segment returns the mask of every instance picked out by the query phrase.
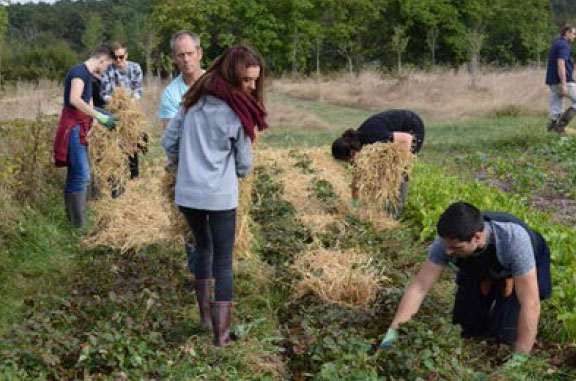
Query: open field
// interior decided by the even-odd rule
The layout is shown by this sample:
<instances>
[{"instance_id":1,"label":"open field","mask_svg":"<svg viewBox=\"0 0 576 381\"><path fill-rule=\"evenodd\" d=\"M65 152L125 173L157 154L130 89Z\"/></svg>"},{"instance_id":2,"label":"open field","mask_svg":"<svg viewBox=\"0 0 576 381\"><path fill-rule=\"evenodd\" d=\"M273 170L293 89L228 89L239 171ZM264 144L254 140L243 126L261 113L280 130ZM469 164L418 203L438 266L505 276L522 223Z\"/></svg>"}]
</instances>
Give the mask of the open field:
<instances>
[{"instance_id":1,"label":"open field","mask_svg":"<svg viewBox=\"0 0 576 381\"><path fill-rule=\"evenodd\" d=\"M499 105L487 102L474 114L474 97L459 100L462 113L448 114L449 104L442 108L418 109L417 87L410 87L411 97L399 91L396 106L424 110L428 129L425 144L411 179L408 201L400 226L380 231L348 208L349 170L330 159L327 145L344 129L358 126L375 108L388 107L385 95L381 104L371 105L326 98L324 103L302 93L310 89L290 87L282 80L274 84L269 99L271 128L260 135L250 201L251 255L236 256L234 328L241 340L223 351L210 346L210 335L200 329L180 242L158 243L153 235L142 249L121 251L104 247L88 248L79 244L86 232L71 232L60 205L58 177L37 187L47 194L39 200L10 205L24 211L1 236L4 249L0 262L2 302L0 306L0 379L229 379L322 379L430 379L511 380L534 379L569 380L576 379L576 295L574 288L576 269L573 226L576 176L576 138L548 136L544 132L546 100L534 114L498 113ZM415 319L404 328L399 346L373 357L370 351L389 324L404 286L426 253L438 213L451 201L465 198L484 208L504 208L523 217L546 236L553 250L555 296L543 305L540 336L531 362L524 368L503 374L499 368L510 349L483 342L463 341L450 322L453 276L448 270ZM162 151L156 144L144 159L143 174L130 191L145 199L161 173ZM161 84L157 82L143 103L149 119L148 131L157 137L161 129L152 116ZM525 110L542 101L542 93L513 106ZM346 273L346 282L329 275ZM5 144L10 134L0 135L0 144ZM16 192L15 184L9 183L5 191ZM50 173L39 167L39 176ZM319 270L312 257L322 264Z\"/></svg>"}]
</instances>

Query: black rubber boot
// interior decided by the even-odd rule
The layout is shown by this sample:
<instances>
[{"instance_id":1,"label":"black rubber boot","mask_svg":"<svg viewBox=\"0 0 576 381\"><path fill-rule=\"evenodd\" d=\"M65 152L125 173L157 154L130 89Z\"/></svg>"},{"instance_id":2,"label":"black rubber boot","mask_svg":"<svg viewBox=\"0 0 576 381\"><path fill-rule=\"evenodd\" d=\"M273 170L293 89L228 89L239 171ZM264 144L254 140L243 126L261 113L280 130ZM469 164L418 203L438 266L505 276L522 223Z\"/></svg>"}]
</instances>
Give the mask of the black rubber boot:
<instances>
[{"instance_id":1,"label":"black rubber boot","mask_svg":"<svg viewBox=\"0 0 576 381\"><path fill-rule=\"evenodd\" d=\"M79 192L65 193L65 201L67 214L69 219L73 225L80 228L86 226L86 191Z\"/></svg>"},{"instance_id":2,"label":"black rubber boot","mask_svg":"<svg viewBox=\"0 0 576 381\"><path fill-rule=\"evenodd\" d=\"M564 132L563 129L561 129L558 123L558 120L552 119L550 122L547 126L548 133L549 132L556 132L560 133Z\"/></svg>"},{"instance_id":3,"label":"black rubber boot","mask_svg":"<svg viewBox=\"0 0 576 381\"><path fill-rule=\"evenodd\" d=\"M574 117L576 114L576 109L570 107L563 113L559 120L558 125L562 130L563 133L565 129L565 128L570 122Z\"/></svg>"},{"instance_id":4,"label":"black rubber boot","mask_svg":"<svg viewBox=\"0 0 576 381\"><path fill-rule=\"evenodd\" d=\"M195 289L197 302L201 324L202 328L206 329L210 329L212 325L210 309L210 303L212 299L212 279L204 279L202 280L195 280Z\"/></svg>"},{"instance_id":5,"label":"black rubber boot","mask_svg":"<svg viewBox=\"0 0 576 381\"><path fill-rule=\"evenodd\" d=\"M218 301L210 302L210 309L214 338L213 342L215 346L221 347L226 345L232 341L230 330L231 302Z\"/></svg>"}]
</instances>

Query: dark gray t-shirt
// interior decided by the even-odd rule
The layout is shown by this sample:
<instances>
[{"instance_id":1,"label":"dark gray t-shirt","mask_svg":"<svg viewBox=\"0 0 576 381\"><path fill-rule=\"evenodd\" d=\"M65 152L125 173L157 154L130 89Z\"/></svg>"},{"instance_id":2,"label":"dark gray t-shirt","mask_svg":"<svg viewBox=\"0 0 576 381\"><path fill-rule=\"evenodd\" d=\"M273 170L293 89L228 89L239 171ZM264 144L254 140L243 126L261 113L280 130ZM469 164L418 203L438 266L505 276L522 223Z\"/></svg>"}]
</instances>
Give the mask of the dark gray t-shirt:
<instances>
[{"instance_id":1,"label":"dark gray t-shirt","mask_svg":"<svg viewBox=\"0 0 576 381\"><path fill-rule=\"evenodd\" d=\"M490 222L485 222L485 227L488 237L489 243L494 242L496 249L496 255L499 262L503 267L511 272L515 276L519 276L524 274L535 267L535 257L529 234L524 228L517 224L508 222L500 222L492 221ZM434 263L438 265L445 266L450 262L450 257L446 255L445 250L440 237L436 237L429 250L428 258Z\"/></svg>"}]
</instances>

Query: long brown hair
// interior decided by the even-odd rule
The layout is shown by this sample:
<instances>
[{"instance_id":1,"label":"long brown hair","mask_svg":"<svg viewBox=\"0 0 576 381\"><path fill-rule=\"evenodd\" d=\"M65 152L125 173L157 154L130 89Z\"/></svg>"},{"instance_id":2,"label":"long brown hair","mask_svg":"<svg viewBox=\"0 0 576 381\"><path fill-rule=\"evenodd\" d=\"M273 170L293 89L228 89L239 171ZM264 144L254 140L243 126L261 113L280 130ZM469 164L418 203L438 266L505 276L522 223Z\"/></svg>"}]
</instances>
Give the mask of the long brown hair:
<instances>
[{"instance_id":1,"label":"long brown hair","mask_svg":"<svg viewBox=\"0 0 576 381\"><path fill-rule=\"evenodd\" d=\"M234 88L240 91L244 71L251 66L260 66L260 76L256 82L255 91L250 95L262 105L264 104L264 98L263 94L264 84L264 69L262 60L258 53L251 47L244 45L237 45L227 49L226 51L215 59L206 71L193 85L184 95L182 105L186 111L199 100L202 96L206 95L206 90L207 86L213 78L218 77L224 80Z\"/></svg>"}]
</instances>

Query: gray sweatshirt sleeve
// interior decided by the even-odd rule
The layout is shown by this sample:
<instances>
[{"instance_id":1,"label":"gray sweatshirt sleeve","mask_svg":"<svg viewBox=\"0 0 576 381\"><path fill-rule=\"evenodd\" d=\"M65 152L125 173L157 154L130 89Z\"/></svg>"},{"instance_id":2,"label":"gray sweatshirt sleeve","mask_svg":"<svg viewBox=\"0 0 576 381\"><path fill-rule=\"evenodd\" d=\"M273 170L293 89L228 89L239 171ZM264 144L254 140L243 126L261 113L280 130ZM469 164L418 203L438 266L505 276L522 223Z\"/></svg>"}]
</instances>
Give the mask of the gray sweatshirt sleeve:
<instances>
[{"instance_id":1,"label":"gray sweatshirt sleeve","mask_svg":"<svg viewBox=\"0 0 576 381\"><path fill-rule=\"evenodd\" d=\"M243 177L247 175L250 171L252 166L252 150L250 137L244 132L244 128L240 125L238 133L234 143L234 150L236 166L236 172L238 177Z\"/></svg>"},{"instance_id":2,"label":"gray sweatshirt sleeve","mask_svg":"<svg viewBox=\"0 0 576 381\"><path fill-rule=\"evenodd\" d=\"M161 140L161 144L165 150L167 157L167 167L169 167L177 162L178 155L179 143L184 116L184 109L180 108L175 117L170 120L165 129L162 136Z\"/></svg>"}]
</instances>

